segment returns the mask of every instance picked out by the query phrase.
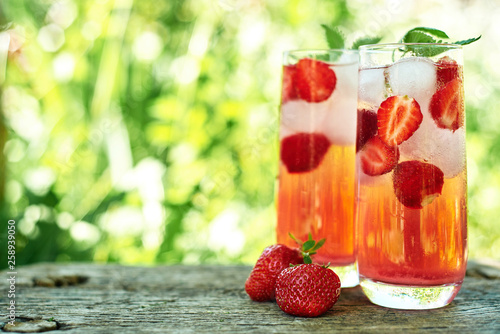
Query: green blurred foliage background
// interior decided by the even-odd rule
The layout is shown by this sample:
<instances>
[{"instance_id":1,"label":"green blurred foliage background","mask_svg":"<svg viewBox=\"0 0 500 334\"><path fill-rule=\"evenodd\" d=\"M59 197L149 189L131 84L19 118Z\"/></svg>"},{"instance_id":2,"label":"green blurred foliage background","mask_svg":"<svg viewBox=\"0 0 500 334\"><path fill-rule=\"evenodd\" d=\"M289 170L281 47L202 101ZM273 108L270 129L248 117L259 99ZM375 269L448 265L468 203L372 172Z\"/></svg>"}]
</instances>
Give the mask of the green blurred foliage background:
<instances>
[{"instance_id":1,"label":"green blurred foliage background","mask_svg":"<svg viewBox=\"0 0 500 334\"><path fill-rule=\"evenodd\" d=\"M444 30L455 40L483 35L481 40L465 49L469 194L469 257L500 257L500 173L498 168L500 157L500 69L498 58L500 51L500 1L425 1L307 0L1 0L0 9L0 79L1 91L0 152L1 252L6 251L7 220L15 219L17 230L17 265L43 261L88 261L150 264L161 263L253 263L264 247L275 241L274 187L277 173L277 132L282 52L290 49L327 48L320 23L340 27L350 42L363 35L381 35L384 42L398 41L407 29L417 26L430 26Z\"/></svg>"}]
</instances>

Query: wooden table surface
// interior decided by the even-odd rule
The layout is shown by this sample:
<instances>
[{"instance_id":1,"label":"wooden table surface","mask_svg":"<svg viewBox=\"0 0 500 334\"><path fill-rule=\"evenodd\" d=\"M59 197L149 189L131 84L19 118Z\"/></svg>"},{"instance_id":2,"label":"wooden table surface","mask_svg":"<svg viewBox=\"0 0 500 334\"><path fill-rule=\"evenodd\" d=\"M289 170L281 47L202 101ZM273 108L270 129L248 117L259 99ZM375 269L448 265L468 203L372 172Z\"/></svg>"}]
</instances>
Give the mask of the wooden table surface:
<instances>
[{"instance_id":1,"label":"wooden table surface","mask_svg":"<svg viewBox=\"0 0 500 334\"><path fill-rule=\"evenodd\" d=\"M371 304L362 293L360 288L343 289L340 299L329 312L319 318L301 318L284 314L274 302L257 303L250 300L244 290L244 283L251 270L250 266L167 266L147 267L89 264L37 264L17 268L15 287L15 304L16 326L11 326L3 315L0 324L3 331L27 332L63 329L67 333L149 333L154 332L177 333L278 333L313 332L324 333L341 332L364 333L374 332L387 333L410 333L415 332L444 333L500 333L500 261L469 261L467 276L460 292L452 304L440 309L420 311L408 311L388 309ZM7 292L10 287L8 270L1 272L0 288L2 293L0 307L4 313L11 299L7 298Z\"/></svg>"}]
</instances>

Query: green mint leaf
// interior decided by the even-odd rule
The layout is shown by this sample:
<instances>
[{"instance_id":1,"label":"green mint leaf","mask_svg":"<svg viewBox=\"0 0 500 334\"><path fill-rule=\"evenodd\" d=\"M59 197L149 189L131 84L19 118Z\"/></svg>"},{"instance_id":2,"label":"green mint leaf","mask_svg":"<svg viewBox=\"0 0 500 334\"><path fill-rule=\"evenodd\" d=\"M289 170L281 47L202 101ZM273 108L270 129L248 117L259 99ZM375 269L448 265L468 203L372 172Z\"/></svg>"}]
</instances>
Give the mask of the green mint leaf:
<instances>
[{"instance_id":1,"label":"green mint leaf","mask_svg":"<svg viewBox=\"0 0 500 334\"><path fill-rule=\"evenodd\" d=\"M423 27L418 27L408 31L400 41L402 43L437 43L450 44L442 41L444 39L449 39L448 35L444 32L438 29ZM447 46L418 46L408 45L401 51L410 52L417 56L428 57L435 56L447 50ZM465 45L475 42L480 39L481 36L456 42L452 44Z\"/></svg>"},{"instance_id":2,"label":"green mint leaf","mask_svg":"<svg viewBox=\"0 0 500 334\"><path fill-rule=\"evenodd\" d=\"M408 31L403 37L400 42L405 43L434 43L438 42L435 38L445 39L449 39L448 35L444 32L440 30L432 28L422 27L417 27Z\"/></svg>"},{"instance_id":3,"label":"green mint leaf","mask_svg":"<svg viewBox=\"0 0 500 334\"><path fill-rule=\"evenodd\" d=\"M414 31L418 31L426 33L438 38L440 38L449 39L448 35L443 31L438 29L426 27L417 27L415 28L410 30L409 32Z\"/></svg>"},{"instance_id":4,"label":"green mint leaf","mask_svg":"<svg viewBox=\"0 0 500 334\"><path fill-rule=\"evenodd\" d=\"M345 46L345 39L343 34L336 28L332 28L326 25L322 24L321 26L325 29L326 40L329 48L334 49L343 49Z\"/></svg>"},{"instance_id":5,"label":"green mint leaf","mask_svg":"<svg viewBox=\"0 0 500 334\"><path fill-rule=\"evenodd\" d=\"M408 45L407 47L406 45L406 50L413 53L415 56L426 57L432 57L444 52L448 49L446 46L437 46L433 45L427 46L418 46Z\"/></svg>"},{"instance_id":6,"label":"green mint leaf","mask_svg":"<svg viewBox=\"0 0 500 334\"><path fill-rule=\"evenodd\" d=\"M436 43L437 41L433 36L425 32L415 30L411 30L402 38L401 42L404 43Z\"/></svg>"},{"instance_id":7,"label":"green mint leaf","mask_svg":"<svg viewBox=\"0 0 500 334\"><path fill-rule=\"evenodd\" d=\"M463 40L452 43L454 44L463 45L467 45L472 43L480 39L482 36L480 35L479 37L467 39L468 40Z\"/></svg>"},{"instance_id":8,"label":"green mint leaf","mask_svg":"<svg viewBox=\"0 0 500 334\"><path fill-rule=\"evenodd\" d=\"M306 241L303 245L303 249L304 251L308 251L312 249L315 245L317 243L313 240L310 240Z\"/></svg>"},{"instance_id":9,"label":"green mint leaf","mask_svg":"<svg viewBox=\"0 0 500 334\"><path fill-rule=\"evenodd\" d=\"M371 44L375 44L379 43L382 38L377 36L375 37L361 37L354 41L352 46L351 49L358 50L360 46L365 45Z\"/></svg>"},{"instance_id":10,"label":"green mint leaf","mask_svg":"<svg viewBox=\"0 0 500 334\"><path fill-rule=\"evenodd\" d=\"M446 46L432 46L434 47L429 47L419 48L418 52L412 51L416 54L425 57L432 57L444 52L448 49ZM456 42L452 44L456 44L461 45L466 45L474 42L478 40L481 36L478 37ZM411 45L409 48L411 49ZM442 41L437 41L440 42Z\"/></svg>"}]
</instances>

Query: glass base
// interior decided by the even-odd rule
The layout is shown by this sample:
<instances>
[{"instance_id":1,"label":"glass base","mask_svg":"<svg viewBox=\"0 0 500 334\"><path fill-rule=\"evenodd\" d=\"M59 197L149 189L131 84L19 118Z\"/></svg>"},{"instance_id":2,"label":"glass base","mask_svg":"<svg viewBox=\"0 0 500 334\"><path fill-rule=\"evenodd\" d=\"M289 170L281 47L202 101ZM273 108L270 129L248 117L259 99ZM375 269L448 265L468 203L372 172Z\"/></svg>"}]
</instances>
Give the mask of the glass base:
<instances>
[{"instance_id":1,"label":"glass base","mask_svg":"<svg viewBox=\"0 0 500 334\"><path fill-rule=\"evenodd\" d=\"M354 287L358 285L359 283L359 278L357 269L357 265L355 262L354 264L343 266L336 267L332 265L329 266L329 269L333 270L339 277L341 282L341 288L345 288Z\"/></svg>"},{"instance_id":2,"label":"glass base","mask_svg":"<svg viewBox=\"0 0 500 334\"><path fill-rule=\"evenodd\" d=\"M360 284L364 293L372 303L385 307L397 309L415 310L432 309L443 307L449 304L455 298L461 287L462 283L455 283L437 286L419 287L411 286L395 285L377 282L361 277Z\"/></svg>"}]
</instances>

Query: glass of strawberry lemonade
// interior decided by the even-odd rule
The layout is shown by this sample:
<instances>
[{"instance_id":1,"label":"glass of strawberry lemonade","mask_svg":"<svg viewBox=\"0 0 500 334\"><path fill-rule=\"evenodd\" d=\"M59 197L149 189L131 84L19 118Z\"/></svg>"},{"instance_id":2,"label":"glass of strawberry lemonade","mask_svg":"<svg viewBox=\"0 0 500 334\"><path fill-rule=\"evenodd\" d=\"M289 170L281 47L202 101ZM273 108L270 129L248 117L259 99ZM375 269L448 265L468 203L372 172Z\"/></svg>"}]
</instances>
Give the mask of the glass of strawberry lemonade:
<instances>
[{"instance_id":1,"label":"glass of strawberry lemonade","mask_svg":"<svg viewBox=\"0 0 500 334\"><path fill-rule=\"evenodd\" d=\"M390 308L411 309L428 309L441 307L450 303L458 293L465 275L467 258L467 204L463 59L461 46L450 44L381 44L360 47L359 97L358 108L358 143L356 157L356 221L358 236L358 262L361 288L373 303Z\"/></svg>"},{"instance_id":2,"label":"glass of strawberry lemonade","mask_svg":"<svg viewBox=\"0 0 500 334\"><path fill-rule=\"evenodd\" d=\"M325 264L330 263L330 268L334 270L340 278L342 287L352 287L358 285L358 276L355 259L354 210L354 188L358 69L358 51L342 50L318 50L316 51L292 51L284 53L281 112L280 113L280 164L277 194L277 243L295 247L295 243L289 236L290 232L297 240L307 240L309 232L316 240L326 238L326 242L312 258L316 263Z\"/></svg>"}]
</instances>

